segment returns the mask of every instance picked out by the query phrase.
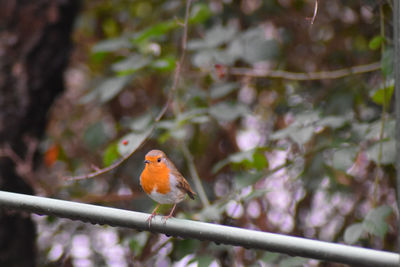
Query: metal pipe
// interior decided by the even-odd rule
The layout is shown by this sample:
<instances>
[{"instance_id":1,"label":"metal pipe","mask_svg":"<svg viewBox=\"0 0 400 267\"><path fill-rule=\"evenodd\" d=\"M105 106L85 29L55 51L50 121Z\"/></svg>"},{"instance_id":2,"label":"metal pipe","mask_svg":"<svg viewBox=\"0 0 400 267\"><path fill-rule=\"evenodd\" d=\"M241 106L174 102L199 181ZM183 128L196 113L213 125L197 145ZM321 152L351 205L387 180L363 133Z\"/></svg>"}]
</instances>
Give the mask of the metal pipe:
<instances>
[{"instance_id":1,"label":"metal pipe","mask_svg":"<svg viewBox=\"0 0 400 267\"><path fill-rule=\"evenodd\" d=\"M98 224L133 228L139 230L147 230L173 236L177 236L185 238L191 238L244 247L250 249L259 249L283 253L291 255L349 264L357 266L399 266L400 255L394 253L381 251L302 238L245 229L194 221L171 218L165 224L158 215L152 222L150 228L146 220L150 214L119 209L86 204L68 201L0 191L0 206L41 214L51 215Z\"/></svg>"}]
</instances>

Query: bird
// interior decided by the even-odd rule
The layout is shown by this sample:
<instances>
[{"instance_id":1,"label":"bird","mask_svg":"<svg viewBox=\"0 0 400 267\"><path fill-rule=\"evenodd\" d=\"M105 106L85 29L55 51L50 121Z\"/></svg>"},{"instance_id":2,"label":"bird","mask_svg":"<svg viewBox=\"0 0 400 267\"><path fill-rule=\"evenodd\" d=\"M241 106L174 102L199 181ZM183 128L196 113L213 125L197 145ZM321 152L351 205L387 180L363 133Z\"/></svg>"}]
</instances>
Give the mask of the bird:
<instances>
[{"instance_id":1,"label":"bird","mask_svg":"<svg viewBox=\"0 0 400 267\"><path fill-rule=\"evenodd\" d=\"M158 203L150 216L147 220L150 228L151 224L151 220L156 216L158 208L162 204L172 204L174 205L168 216L164 216L164 224L170 218L172 217L177 204L183 200L187 194L191 199L195 198L196 194L192 189L187 181L177 169L171 160L166 155L162 150L150 150L145 156L145 167L140 176L140 184L146 194L151 198Z\"/></svg>"}]
</instances>

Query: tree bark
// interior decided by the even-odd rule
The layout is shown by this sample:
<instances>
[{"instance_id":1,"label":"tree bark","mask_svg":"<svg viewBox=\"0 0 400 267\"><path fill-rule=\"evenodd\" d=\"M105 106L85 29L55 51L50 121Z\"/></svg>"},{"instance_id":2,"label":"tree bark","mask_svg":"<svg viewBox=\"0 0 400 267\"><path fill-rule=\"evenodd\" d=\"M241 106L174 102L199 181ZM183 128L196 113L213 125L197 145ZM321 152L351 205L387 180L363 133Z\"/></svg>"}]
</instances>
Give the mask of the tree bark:
<instances>
[{"instance_id":1,"label":"tree bark","mask_svg":"<svg viewBox=\"0 0 400 267\"><path fill-rule=\"evenodd\" d=\"M15 153L19 159L26 159L28 151L29 143L39 139L44 133L47 113L56 96L64 90L63 81L63 72L67 65L72 42L70 38L74 19L77 13L79 4L79 0L38 0L32 1L0 0L0 148L3 153L0 158L0 190L31 194L35 191L32 184L23 174L23 165L4 151ZM5 210L0 208L0 266L35 266L36 253L35 244L35 226L29 215Z\"/></svg>"}]
</instances>

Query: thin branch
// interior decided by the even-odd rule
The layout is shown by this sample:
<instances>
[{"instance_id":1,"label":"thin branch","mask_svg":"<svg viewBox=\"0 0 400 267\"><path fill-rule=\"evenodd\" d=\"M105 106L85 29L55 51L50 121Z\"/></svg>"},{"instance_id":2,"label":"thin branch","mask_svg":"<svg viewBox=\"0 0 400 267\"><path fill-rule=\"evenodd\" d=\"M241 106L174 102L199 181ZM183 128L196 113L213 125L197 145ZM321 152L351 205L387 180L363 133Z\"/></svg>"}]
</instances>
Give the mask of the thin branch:
<instances>
[{"instance_id":1,"label":"thin branch","mask_svg":"<svg viewBox=\"0 0 400 267\"><path fill-rule=\"evenodd\" d=\"M26 151L23 157L19 156L12 148L8 143L4 147L0 148L0 157L5 157L10 159L15 165L15 169L18 175L34 188L36 189L41 188L47 192L47 189L39 183L35 176L33 169L34 169L34 164L33 160L38 144L37 140L28 136L23 137L26 147Z\"/></svg>"},{"instance_id":2,"label":"thin branch","mask_svg":"<svg viewBox=\"0 0 400 267\"><path fill-rule=\"evenodd\" d=\"M92 178L106 173L116 168L124 162L139 148L140 148L150 135L150 134L154 128L154 126L150 129L152 129L148 135L142 142L139 146L130 153L124 156L120 159L112 164L105 168L99 169L97 171L86 174L81 175L77 176L68 177L64 177L64 179L72 181L86 179Z\"/></svg>"},{"instance_id":3,"label":"thin branch","mask_svg":"<svg viewBox=\"0 0 400 267\"><path fill-rule=\"evenodd\" d=\"M146 142L153 132L154 129L157 122L159 122L165 114L173 100L173 97L176 91L179 81L181 73L181 68L183 64L185 55L187 39L188 23L188 19L190 15L190 7L192 0L188 0L186 3L185 18L185 22L183 26L182 48L180 57L179 61L176 66L175 71L174 77L173 84L169 92L167 100L165 104L156 117L152 126L145 137L135 150L124 156L120 159L109 166L105 168L99 169L94 172L82 175L70 177L66 177L65 179L70 180L79 180L91 178L107 173L112 170L119 166L129 158Z\"/></svg>"},{"instance_id":4,"label":"thin branch","mask_svg":"<svg viewBox=\"0 0 400 267\"><path fill-rule=\"evenodd\" d=\"M383 77L383 98L381 118L381 125L379 135L378 153L377 162L377 168L375 177L374 186L372 205L374 207L376 207L378 203L378 193L379 181L383 174L381 170L382 153L383 139L384 135L385 119L387 107L386 103L387 99L387 79L386 75L382 71ZM379 7L380 15L380 32L381 36L385 37L384 22L384 16L383 7L381 3ZM385 50L384 41L381 46L381 57L383 58Z\"/></svg>"},{"instance_id":5,"label":"thin branch","mask_svg":"<svg viewBox=\"0 0 400 267\"><path fill-rule=\"evenodd\" d=\"M25 161L23 159L16 154L9 144L7 144L2 148L0 148L0 157L6 157L10 159L16 164L21 164Z\"/></svg>"},{"instance_id":6,"label":"thin branch","mask_svg":"<svg viewBox=\"0 0 400 267\"><path fill-rule=\"evenodd\" d=\"M181 145L182 150L188 164L191 175L194 182L196 190L203 205L205 207L209 206L210 204L198 173L194 161L193 156L184 142L182 142ZM177 71L175 75L175 79L173 88L175 89L171 91L171 95L175 95L176 88L178 85L180 74L182 64L183 66L185 54L187 42L187 33L189 16L189 12L191 0L186 1L186 11L185 20L183 25L184 29L182 40L182 46L181 57L179 62L177 66ZM176 117L180 112L179 107L177 103L179 101L175 101L176 105L175 104L174 113Z\"/></svg>"},{"instance_id":7,"label":"thin branch","mask_svg":"<svg viewBox=\"0 0 400 267\"><path fill-rule=\"evenodd\" d=\"M210 204L201 182L201 180L197 171L194 161L193 157L188 148L184 142L182 142L181 147L184 155L188 164L190 173L195 185L196 190L203 205L205 207L209 206Z\"/></svg>"},{"instance_id":8,"label":"thin branch","mask_svg":"<svg viewBox=\"0 0 400 267\"><path fill-rule=\"evenodd\" d=\"M270 78L277 78L291 80L315 80L336 79L341 78L352 75L365 73L375 71L381 68L381 62L374 62L374 63L362 65L355 66L332 71L324 71L318 72L300 73L277 70L252 69L248 68L232 68L228 69L228 73L232 75L242 76Z\"/></svg>"},{"instance_id":9,"label":"thin branch","mask_svg":"<svg viewBox=\"0 0 400 267\"><path fill-rule=\"evenodd\" d=\"M315 3L314 12L313 16L311 20L311 24L314 24L317 14L318 10L318 0L315 0Z\"/></svg>"}]
</instances>

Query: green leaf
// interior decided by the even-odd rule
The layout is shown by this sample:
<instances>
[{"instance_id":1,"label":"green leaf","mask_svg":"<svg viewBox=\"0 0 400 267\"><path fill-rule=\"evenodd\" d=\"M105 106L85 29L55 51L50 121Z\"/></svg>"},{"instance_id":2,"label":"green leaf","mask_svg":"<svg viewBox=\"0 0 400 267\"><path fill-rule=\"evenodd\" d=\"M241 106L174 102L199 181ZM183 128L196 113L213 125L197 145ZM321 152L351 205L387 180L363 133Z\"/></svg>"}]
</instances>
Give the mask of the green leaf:
<instances>
[{"instance_id":1,"label":"green leaf","mask_svg":"<svg viewBox=\"0 0 400 267\"><path fill-rule=\"evenodd\" d=\"M384 87L377 89L379 90L374 91L372 95L372 99L376 104L383 105L384 101L384 99L386 99L385 103L387 107L389 105L393 95L394 89L394 81L392 78L388 86L384 88Z\"/></svg>"},{"instance_id":2,"label":"green leaf","mask_svg":"<svg viewBox=\"0 0 400 267\"><path fill-rule=\"evenodd\" d=\"M332 167L338 170L344 171L344 172L348 170L353 164L355 160L357 154L358 148L354 147L344 147L346 148L341 148L334 151L332 162Z\"/></svg>"},{"instance_id":3,"label":"green leaf","mask_svg":"<svg viewBox=\"0 0 400 267\"><path fill-rule=\"evenodd\" d=\"M151 62L150 58L145 57L141 55L133 55L129 57L116 63L112 64L111 69L116 72L132 73L146 66Z\"/></svg>"},{"instance_id":4,"label":"green leaf","mask_svg":"<svg viewBox=\"0 0 400 267\"><path fill-rule=\"evenodd\" d=\"M242 188L252 185L253 185L262 178L264 177L264 173L262 172L252 172L246 171L248 172L242 172L238 173L235 177L236 184L239 189Z\"/></svg>"},{"instance_id":5,"label":"green leaf","mask_svg":"<svg viewBox=\"0 0 400 267\"><path fill-rule=\"evenodd\" d=\"M268 162L263 152L269 148L264 147L260 147L260 148L243 151L231 154L226 158L220 161L215 164L212 170L213 174L217 172L224 167L229 164L240 165L248 169L252 168L258 170L262 170L268 167Z\"/></svg>"},{"instance_id":6,"label":"green leaf","mask_svg":"<svg viewBox=\"0 0 400 267\"><path fill-rule=\"evenodd\" d=\"M129 246L130 250L135 254L133 255L140 255L149 237L149 234L145 232L140 232L142 233L134 233L136 234L132 236L134 237L129 241Z\"/></svg>"},{"instance_id":7,"label":"green leaf","mask_svg":"<svg viewBox=\"0 0 400 267\"><path fill-rule=\"evenodd\" d=\"M132 80L132 76L122 76L120 77L109 78L102 81L94 90L94 91L85 96L85 98L89 97L90 96L94 97L93 96L97 97L100 102L103 103L107 102L114 98L115 96L119 94L122 89Z\"/></svg>"},{"instance_id":8,"label":"green leaf","mask_svg":"<svg viewBox=\"0 0 400 267\"><path fill-rule=\"evenodd\" d=\"M118 151L122 157L130 154L137 149L150 134L152 129L152 127L148 127L150 128L140 133L130 133L121 138L119 142L118 143Z\"/></svg>"},{"instance_id":9,"label":"green leaf","mask_svg":"<svg viewBox=\"0 0 400 267\"><path fill-rule=\"evenodd\" d=\"M382 57L381 61L382 69L382 73L383 73L385 77L390 77L393 75L394 61L394 53L393 49L386 49Z\"/></svg>"},{"instance_id":10,"label":"green leaf","mask_svg":"<svg viewBox=\"0 0 400 267\"><path fill-rule=\"evenodd\" d=\"M303 145L310 141L312 136L313 136L315 128L314 126L306 126L308 127L297 128L297 130L294 130L289 133L289 135L292 140L300 145Z\"/></svg>"},{"instance_id":11,"label":"green leaf","mask_svg":"<svg viewBox=\"0 0 400 267\"><path fill-rule=\"evenodd\" d=\"M177 239L175 240L174 241L174 258L179 259L181 259L186 256L192 253L200 246L201 241L193 239L187 239L179 240L181 239ZM192 259L188 262L193 262L194 259Z\"/></svg>"},{"instance_id":12,"label":"green leaf","mask_svg":"<svg viewBox=\"0 0 400 267\"><path fill-rule=\"evenodd\" d=\"M366 135L369 129L369 124L367 123L357 123L355 122L351 124L351 132L353 137L357 140L362 140L366 139Z\"/></svg>"},{"instance_id":13,"label":"green leaf","mask_svg":"<svg viewBox=\"0 0 400 267\"><path fill-rule=\"evenodd\" d=\"M215 258L211 256L205 255L203 256L198 257L194 260L196 260L198 265L196 266L201 267L207 267L213 262Z\"/></svg>"},{"instance_id":14,"label":"green leaf","mask_svg":"<svg viewBox=\"0 0 400 267\"><path fill-rule=\"evenodd\" d=\"M110 53L108 52L97 52L95 53L91 53L89 57L90 58L90 62L94 64L100 64L106 59L108 54Z\"/></svg>"},{"instance_id":15,"label":"green leaf","mask_svg":"<svg viewBox=\"0 0 400 267\"><path fill-rule=\"evenodd\" d=\"M154 61L151 63L151 67L154 69L161 71L170 71L174 69L176 65L176 61L175 58L171 57L166 57Z\"/></svg>"},{"instance_id":16,"label":"green leaf","mask_svg":"<svg viewBox=\"0 0 400 267\"><path fill-rule=\"evenodd\" d=\"M249 113L249 112L246 106L239 104L234 104L225 102L221 102L209 108L209 114L216 119L222 121L227 121L227 122L235 120L240 117L244 115Z\"/></svg>"},{"instance_id":17,"label":"green leaf","mask_svg":"<svg viewBox=\"0 0 400 267\"><path fill-rule=\"evenodd\" d=\"M260 171L266 168L268 168L268 162L264 154L259 152L255 152L253 155L253 159L252 166L256 169Z\"/></svg>"},{"instance_id":18,"label":"green leaf","mask_svg":"<svg viewBox=\"0 0 400 267\"><path fill-rule=\"evenodd\" d=\"M203 39L192 39L194 40L189 40L187 44L187 49L190 50L200 50L209 48L207 42ZM212 51L211 49L210 51Z\"/></svg>"},{"instance_id":19,"label":"green leaf","mask_svg":"<svg viewBox=\"0 0 400 267\"><path fill-rule=\"evenodd\" d=\"M324 117L320 119L317 123L318 126L329 127L333 129L337 129L343 127L348 120L346 117L338 116L327 116L329 117Z\"/></svg>"},{"instance_id":20,"label":"green leaf","mask_svg":"<svg viewBox=\"0 0 400 267\"><path fill-rule=\"evenodd\" d=\"M106 36L108 37L112 37L118 35L119 27L117 23L114 19L108 18L110 19L105 19L102 23L102 29Z\"/></svg>"},{"instance_id":21,"label":"green leaf","mask_svg":"<svg viewBox=\"0 0 400 267\"><path fill-rule=\"evenodd\" d=\"M295 267L304 266L309 260L310 259L299 257L289 257L279 262L279 266L282 267Z\"/></svg>"},{"instance_id":22,"label":"green leaf","mask_svg":"<svg viewBox=\"0 0 400 267\"><path fill-rule=\"evenodd\" d=\"M379 36L375 36L369 43L369 45L368 45L371 50L376 50L381 47L381 46L385 41L385 40L384 36L378 35Z\"/></svg>"},{"instance_id":23,"label":"green leaf","mask_svg":"<svg viewBox=\"0 0 400 267\"><path fill-rule=\"evenodd\" d=\"M192 118L191 121L193 123L198 124L202 124L207 122L211 120L210 119L209 116L205 115L204 116L200 116Z\"/></svg>"},{"instance_id":24,"label":"green leaf","mask_svg":"<svg viewBox=\"0 0 400 267\"><path fill-rule=\"evenodd\" d=\"M289 138L300 145L303 145L309 141L313 135L315 130L315 125L326 126L332 125L333 126L337 126L341 123L338 119L326 117L326 120L322 119L321 121L318 112L312 111L314 112L306 112L296 115L295 120L292 124L285 128L277 131L269 137L273 140L277 140L285 138Z\"/></svg>"},{"instance_id":25,"label":"green leaf","mask_svg":"<svg viewBox=\"0 0 400 267\"><path fill-rule=\"evenodd\" d=\"M281 255L280 253L272 252L266 252L261 259L262 262L268 263L272 263L276 261L280 256Z\"/></svg>"},{"instance_id":26,"label":"green leaf","mask_svg":"<svg viewBox=\"0 0 400 267\"><path fill-rule=\"evenodd\" d=\"M395 163L396 155L396 142L393 140L389 140L387 141L382 141L382 154L381 163L385 165L389 164L393 164ZM367 153L368 157L376 163L378 162L379 152L379 142L377 142L367 149Z\"/></svg>"},{"instance_id":27,"label":"green leaf","mask_svg":"<svg viewBox=\"0 0 400 267\"><path fill-rule=\"evenodd\" d=\"M118 151L118 143L114 142L109 145L108 146L104 152L103 155L103 166L107 167L108 166L110 165L119 158L120 155Z\"/></svg>"},{"instance_id":28,"label":"green leaf","mask_svg":"<svg viewBox=\"0 0 400 267\"><path fill-rule=\"evenodd\" d=\"M221 25L217 25L212 28L206 32L205 36L205 40L209 48L210 47L217 47L230 41L234 38L237 33L237 28L234 26L228 25L225 27Z\"/></svg>"},{"instance_id":29,"label":"green leaf","mask_svg":"<svg viewBox=\"0 0 400 267\"><path fill-rule=\"evenodd\" d=\"M170 136L177 140L182 140L186 137L188 133L186 128L182 127L178 127L173 129L170 131Z\"/></svg>"},{"instance_id":30,"label":"green leaf","mask_svg":"<svg viewBox=\"0 0 400 267\"><path fill-rule=\"evenodd\" d=\"M216 99L224 97L231 93L239 88L239 84L235 82L232 82L230 83L216 84L210 88L210 95L211 99Z\"/></svg>"},{"instance_id":31,"label":"green leaf","mask_svg":"<svg viewBox=\"0 0 400 267\"><path fill-rule=\"evenodd\" d=\"M211 50L202 50L194 55L192 58L192 64L197 67L203 68L208 67L212 65L216 62L215 57L215 51Z\"/></svg>"},{"instance_id":32,"label":"green leaf","mask_svg":"<svg viewBox=\"0 0 400 267\"><path fill-rule=\"evenodd\" d=\"M46 222L50 224L52 224L58 221L58 217L50 215L49 215L44 218L46 218Z\"/></svg>"},{"instance_id":33,"label":"green leaf","mask_svg":"<svg viewBox=\"0 0 400 267\"><path fill-rule=\"evenodd\" d=\"M189 110L179 114L176 119L176 124L178 125L182 125L186 124L187 121L193 121L193 119L200 117L204 117L204 115L206 115L208 111L208 109L204 108L196 108Z\"/></svg>"},{"instance_id":34,"label":"green leaf","mask_svg":"<svg viewBox=\"0 0 400 267\"><path fill-rule=\"evenodd\" d=\"M390 206L384 205L379 207L378 207L369 211L367 215L362 224L363 228L363 229L372 234L380 237L383 238L387 232L388 228L388 225L385 220L392 212L392 210Z\"/></svg>"},{"instance_id":35,"label":"green leaf","mask_svg":"<svg viewBox=\"0 0 400 267\"><path fill-rule=\"evenodd\" d=\"M202 209L200 213L198 213L198 216L201 221L218 221L220 220L222 216L221 215L225 208L225 207L217 203L215 203L215 204L207 206L206 207Z\"/></svg>"},{"instance_id":36,"label":"green leaf","mask_svg":"<svg viewBox=\"0 0 400 267\"><path fill-rule=\"evenodd\" d=\"M255 198L258 198L263 196L272 191L269 189L260 189L256 190L252 190L250 194L246 195L242 200L244 202L246 202ZM255 180L254 183L249 184L251 185L258 181L260 179L253 179Z\"/></svg>"},{"instance_id":37,"label":"green leaf","mask_svg":"<svg viewBox=\"0 0 400 267\"><path fill-rule=\"evenodd\" d=\"M159 37L167 33L178 26L177 22L174 20L168 20L170 21L165 21L152 26L136 34L135 35L133 39L131 40L134 44L138 44L149 39Z\"/></svg>"},{"instance_id":38,"label":"green leaf","mask_svg":"<svg viewBox=\"0 0 400 267\"><path fill-rule=\"evenodd\" d=\"M375 140L379 138L382 125L382 124L381 120L377 120L372 123L369 124L368 130L366 134L364 134L366 140L370 139ZM384 136L390 139L395 139L395 131L396 121L393 119L389 118L385 121L384 128Z\"/></svg>"},{"instance_id":39,"label":"green leaf","mask_svg":"<svg viewBox=\"0 0 400 267\"><path fill-rule=\"evenodd\" d=\"M130 122L129 124L129 128L134 131L142 131L148 128L152 120L152 118L151 114L147 112L141 116L137 117Z\"/></svg>"},{"instance_id":40,"label":"green leaf","mask_svg":"<svg viewBox=\"0 0 400 267\"><path fill-rule=\"evenodd\" d=\"M234 153L230 155L225 159L220 161L214 165L212 172L214 173L218 173L217 172L228 164L233 163L240 163L246 161L251 161L253 156L254 150L250 150L246 151Z\"/></svg>"},{"instance_id":41,"label":"green leaf","mask_svg":"<svg viewBox=\"0 0 400 267\"><path fill-rule=\"evenodd\" d=\"M131 46L129 42L126 38L116 38L114 39L109 39L98 43L92 47L92 53L105 52L114 52L120 49L126 48L130 48Z\"/></svg>"},{"instance_id":42,"label":"green leaf","mask_svg":"<svg viewBox=\"0 0 400 267\"><path fill-rule=\"evenodd\" d=\"M291 132L296 131L297 131L298 128L294 126L291 125L287 127L282 129L278 130L270 135L271 140L278 140L282 139L287 138L289 137Z\"/></svg>"},{"instance_id":43,"label":"green leaf","mask_svg":"<svg viewBox=\"0 0 400 267\"><path fill-rule=\"evenodd\" d=\"M231 58L233 62L239 59L241 59L244 53L245 45L243 41L239 38L237 38L228 44L226 51L227 55Z\"/></svg>"},{"instance_id":44,"label":"green leaf","mask_svg":"<svg viewBox=\"0 0 400 267\"><path fill-rule=\"evenodd\" d=\"M203 3L197 3L191 8L191 12L189 20L190 23L202 23L212 16L212 13L208 6L209 5L207 5Z\"/></svg>"},{"instance_id":45,"label":"green leaf","mask_svg":"<svg viewBox=\"0 0 400 267\"><path fill-rule=\"evenodd\" d=\"M362 223L355 223L346 228L344 235L344 241L349 244L355 244L360 238L364 230Z\"/></svg>"},{"instance_id":46,"label":"green leaf","mask_svg":"<svg viewBox=\"0 0 400 267\"><path fill-rule=\"evenodd\" d=\"M307 126L317 122L320 120L320 116L318 111L307 111L296 115L295 118L295 122L291 125L302 126Z\"/></svg>"},{"instance_id":47,"label":"green leaf","mask_svg":"<svg viewBox=\"0 0 400 267\"><path fill-rule=\"evenodd\" d=\"M157 128L162 129L170 130L176 127L176 121L172 120L163 120L159 122L156 125Z\"/></svg>"},{"instance_id":48,"label":"green leaf","mask_svg":"<svg viewBox=\"0 0 400 267\"><path fill-rule=\"evenodd\" d=\"M241 38L243 50L242 55L243 60L250 64L256 63L262 61L269 60L273 59L277 57L279 53L279 47L277 41L272 39L265 39L263 30L260 27L255 29L251 29L242 34Z\"/></svg>"},{"instance_id":49,"label":"green leaf","mask_svg":"<svg viewBox=\"0 0 400 267\"><path fill-rule=\"evenodd\" d=\"M188 42L188 44L187 48L190 50L196 50L203 49L216 48L222 45L227 43L233 39L237 33L237 28L233 26L229 26L231 25L225 27L221 25L217 25L207 31L205 35L204 39L195 39ZM215 50L210 50L213 51Z\"/></svg>"},{"instance_id":50,"label":"green leaf","mask_svg":"<svg viewBox=\"0 0 400 267\"><path fill-rule=\"evenodd\" d=\"M92 150L93 150L106 143L108 139L108 135L107 135L104 123L100 121L90 125L85 131L83 137L83 139L86 145Z\"/></svg>"}]
</instances>

